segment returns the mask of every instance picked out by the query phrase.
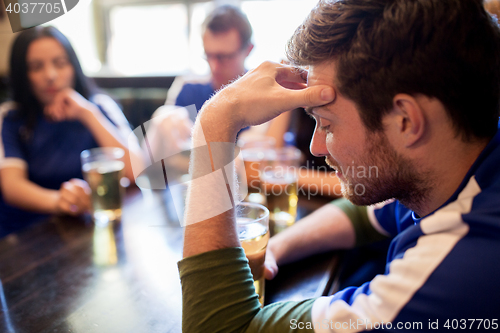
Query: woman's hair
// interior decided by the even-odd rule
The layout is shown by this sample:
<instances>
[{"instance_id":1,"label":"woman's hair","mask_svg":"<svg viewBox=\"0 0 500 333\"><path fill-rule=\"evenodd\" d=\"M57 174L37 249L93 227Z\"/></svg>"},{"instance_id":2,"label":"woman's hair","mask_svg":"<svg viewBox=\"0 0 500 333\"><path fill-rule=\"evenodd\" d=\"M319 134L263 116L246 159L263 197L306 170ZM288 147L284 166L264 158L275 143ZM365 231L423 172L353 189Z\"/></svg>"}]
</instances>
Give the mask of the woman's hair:
<instances>
[{"instance_id":1,"label":"woman's hair","mask_svg":"<svg viewBox=\"0 0 500 333\"><path fill-rule=\"evenodd\" d=\"M25 30L19 34L12 46L10 60L10 84L12 99L17 103L18 109L17 115L24 120L28 130L33 130L38 115L42 110L42 106L34 94L28 76L28 68L26 60L28 49L32 42L38 39L47 37L56 39L66 51L69 61L74 70L74 89L88 100L97 90L95 84L88 78L84 74L75 52L68 39L58 30L52 26L44 27L39 26Z\"/></svg>"}]
</instances>

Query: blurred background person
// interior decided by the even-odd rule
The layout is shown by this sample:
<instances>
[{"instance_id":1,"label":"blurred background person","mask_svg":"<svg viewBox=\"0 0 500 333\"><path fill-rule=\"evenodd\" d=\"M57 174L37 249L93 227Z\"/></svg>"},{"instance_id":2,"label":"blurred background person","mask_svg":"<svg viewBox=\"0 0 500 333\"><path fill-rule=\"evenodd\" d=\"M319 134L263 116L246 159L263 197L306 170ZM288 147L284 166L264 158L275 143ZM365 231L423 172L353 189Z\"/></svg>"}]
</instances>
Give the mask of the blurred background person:
<instances>
[{"instance_id":1,"label":"blurred background person","mask_svg":"<svg viewBox=\"0 0 500 333\"><path fill-rule=\"evenodd\" d=\"M204 102L210 98L214 92L246 72L244 64L245 60L253 49L253 45L251 41L252 29L247 17L239 8L229 5L223 5L213 10L207 17L202 25L202 37L205 56L210 68L210 76L191 78L181 76L177 77L169 90L166 101L166 105L188 106L192 104L196 104L196 110L199 111Z\"/></svg>"},{"instance_id":2,"label":"blurred background person","mask_svg":"<svg viewBox=\"0 0 500 333\"><path fill-rule=\"evenodd\" d=\"M152 116L152 121L148 131L149 144L155 156L166 157L173 155L189 148L191 129L197 113L205 102L219 89L245 73L245 60L253 49L253 45L251 41L252 29L247 17L239 8L231 5L224 5L214 9L206 18L202 25L202 39L205 56L210 68L210 76L194 77L177 76L168 92L166 105L157 109ZM177 156L168 160L169 166L175 169L181 169L179 173L186 173L189 160L189 156ZM176 108L172 106L184 107L186 108ZM194 104L195 108L189 107Z\"/></svg>"},{"instance_id":3,"label":"blurred background person","mask_svg":"<svg viewBox=\"0 0 500 333\"><path fill-rule=\"evenodd\" d=\"M140 159L137 154L138 144L132 144L129 151L127 142L130 126L117 104L109 96L98 93L96 86L84 75L74 50L65 36L53 27L36 27L24 31L17 36L12 48L10 58L10 80L12 100L1 105L0 180L1 191L0 202L0 237L36 222L51 214L62 214L79 215L90 209L90 189L82 177L80 154L82 150L98 147L119 147L125 150L125 175L132 180L133 176L130 159Z\"/></svg>"}]
</instances>

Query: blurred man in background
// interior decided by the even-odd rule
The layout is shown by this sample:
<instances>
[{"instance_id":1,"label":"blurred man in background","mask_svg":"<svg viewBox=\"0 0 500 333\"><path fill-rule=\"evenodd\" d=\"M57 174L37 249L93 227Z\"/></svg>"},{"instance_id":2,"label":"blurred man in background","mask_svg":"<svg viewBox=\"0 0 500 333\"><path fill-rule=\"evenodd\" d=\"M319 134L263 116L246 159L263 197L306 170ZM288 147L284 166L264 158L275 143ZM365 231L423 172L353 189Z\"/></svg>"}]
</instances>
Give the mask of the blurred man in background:
<instances>
[{"instance_id":1,"label":"blurred man in background","mask_svg":"<svg viewBox=\"0 0 500 333\"><path fill-rule=\"evenodd\" d=\"M251 41L252 28L246 16L239 8L229 5L225 5L216 8L205 20L202 26L203 35L202 37L205 56L210 68L210 76L195 78L178 77L172 85L167 96L166 105L186 106L196 104L196 110L200 110L203 103L222 87L245 73L244 63L253 48Z\"/></svg>"},{"instance_id":2,"label":"blurred man in background","mask_svg":"<svg viewBox=\"0 0 500 333\"><path fill-rule=\"evenodd\" d=\"M253 48L251 41L252 29L247 17L239 8L229 5L224 5L217 8L208 15L202 25L202 37L205 56L210 68L210 75L202 77L177 77L169 89L165 105L157 109L152 116L152 122L148 134L151 149L156 152L157 156L165 157L173 155L189 148L191 129L197 113L205 102L220 88L236 79L246 72L244 65L245 60ZM186 160L175 162L177 166L182 165L181 169L187 169L188 159L178 157Z\"/></svg>"}]
</instances>

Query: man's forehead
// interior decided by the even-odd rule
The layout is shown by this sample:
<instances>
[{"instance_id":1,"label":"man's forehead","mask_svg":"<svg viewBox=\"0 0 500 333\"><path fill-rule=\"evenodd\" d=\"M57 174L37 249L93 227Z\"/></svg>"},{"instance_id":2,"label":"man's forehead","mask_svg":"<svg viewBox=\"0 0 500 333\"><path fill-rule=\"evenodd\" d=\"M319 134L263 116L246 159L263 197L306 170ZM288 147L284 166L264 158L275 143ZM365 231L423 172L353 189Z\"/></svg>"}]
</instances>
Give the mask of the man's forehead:
<instances>
[{"instance_id":1,"label":"man's forehead","mask_svg":"<svg viewBox=\"0 0 500 333\"><path fill-rule=\"evenodd\" d=\"M319 64L309 65L306 70L307 70L307 86L322 85L328 85L333 86L336 81L336 67L334 61L330 62L324 62Z\"/></svg>"},{"instance_id":2,"label":"man's forehead","mask_svg":"<svg viewBox=\"0 0 500 333\"><path fill-rule=\"evenodd\" d=\"M205 48L216 49L215 51L222 51L229 50L234 51L234 49L239 49L241 42L239 32L234 28L227 31L215 32L210 31L212 30L207 29L203 35L203 43Z\"/></svg>"}]
</instances>

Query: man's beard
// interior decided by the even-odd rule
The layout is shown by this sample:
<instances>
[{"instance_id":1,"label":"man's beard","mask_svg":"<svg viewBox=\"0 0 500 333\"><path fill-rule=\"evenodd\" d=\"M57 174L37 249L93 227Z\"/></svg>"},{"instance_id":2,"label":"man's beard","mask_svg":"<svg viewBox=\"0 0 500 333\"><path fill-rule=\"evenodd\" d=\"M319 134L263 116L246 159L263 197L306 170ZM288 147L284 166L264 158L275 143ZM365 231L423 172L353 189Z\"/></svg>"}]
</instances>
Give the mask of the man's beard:
<instances>
[{"instance_id":1,"label":"man's beard","mask_svg":"<svg viewBox=\"0 0 500 333\"><path fill-rule=\"evenodd\" d=\"M343 196L356 205L370 205L394 198L412 210L417 210L422 204L431 189L431 180L427 172L418 172L413 162L397 153L388 141L385 135L381 133L375 133L367 135L365 154L360 159L356 165L351 165L347 172L326 156L326 163L334 169L342 172L344 179L338 177L341 183Z\"/></svg>"}]
</instances>

